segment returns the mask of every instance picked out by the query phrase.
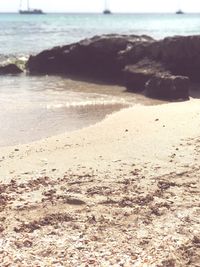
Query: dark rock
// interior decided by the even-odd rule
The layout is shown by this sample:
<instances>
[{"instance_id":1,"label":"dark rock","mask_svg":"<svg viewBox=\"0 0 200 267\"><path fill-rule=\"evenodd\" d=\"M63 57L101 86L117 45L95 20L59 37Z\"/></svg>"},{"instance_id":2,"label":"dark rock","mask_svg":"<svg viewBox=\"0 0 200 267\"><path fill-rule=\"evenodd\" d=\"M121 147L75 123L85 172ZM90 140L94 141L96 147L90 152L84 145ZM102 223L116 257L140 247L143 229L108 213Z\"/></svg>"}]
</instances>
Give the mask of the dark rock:
<instances>
[{"instance_id":1,"label":"dark rock","mask_svg":"<svg viewBox=\"0 0 200 267\"><path fill-rule=\"evenodd\" d=\"M189 79L188 77L180 76L174 76L169 74L163 73L161 74L157 74L150 79L146 84L145 87L145 91L146 95L153 98L157 98L169 100L176 100L180 99L185 100L189 99Z\"/></svg>"},{"instance_id":2,"label":"dark rock","mask_svg":"<svg viewBox=\"0 0 200 267\"><path fill-rule=\"evenodd\" d=\"M156 73L168 73L163 64L160 63L146 58L137 63L138 64L126 66L124 70L124 82L128 90L131 91L137 92L142 91L145 89L145 85L147 81L154 77Z\"/></svg>"},{"instance_id":3,"label":"dark rock","mask_svg":"<svg viewBox=\"0 0 200 267\"><path fill-rule=\"evenodd\" d=\"M9 65L1 66L0 67L0 74L17 74L22 73L22 71L19 67L14 64L7 64Z\"/></svg>"},{"instance_id":4,"label":"dark rock","mask_svg":"<svg viewBox=\"0 0 200 267\"><path fill-rule=\"evenodd\" d=\"M118 54L118 58L121 63L122 66L133 64L134 64L143 59L149 56L151 49L152 51L152 46L155 42L155 40L148 36L143 35L145 36L140 36L140 38L136 38L135 40L127 45L126 49L119 52Z\"/></svg>"},{"instance_id":5,"label":"dark rock","mask_svg":"<svg viewBox=\"0 0 200 267\"><path fill-rule=\"evenodd\" d=\"M78 43L61 47L57 47L50 50L47 50L35 56L30 57L27 63L27 67L30 73L47 74L74 74L80 76L88 77L93 79L109 80L117 82L121 81L122 77L122 70L126 61L127 60L123 60L123 55L129 46L133 47L136 42L138 46L144 42L151 42L153 39L147 36L123 35L104 35L102 36L96 36L90 39L86 39ZM141 56L136 55L136 58Z\"/></svg>"},{"instance_id":6,"label":"dark rock","mask_svg":"<svg viewBox=\"0 0 200 267\"><path fill-rule=\"evenodd\" d=\"M135 47L131 48L129 52L124 53L124 62L128 65L134 64L138 61L146 57L157 62L161 62L170 73L177 76L178 75L185 76L189 77L191 81L198 82L200 81L200 34L195 36L180 36L168 37L158 41L151 40L140 43L138 49L135 42ZM128 60L126 59L128 56Z\"/></svg>"},{"instance_id":7,"label":"dark rock","mask_svg":"<svg viewBox=\"0 0 200 267\"><path fill-rule=\"evenodd\" d=\"M50 50L46 50L35 56L31 56L28 61L26 66L31 74L55 74L74 75L81 78L110 82L114 82L120 84L124 83L129 91L141 92L145 90L147 95L152 97L168 99L188 99L189 81L200 81L200 36L180 36L170 37L157 41L152 38L147 36L125 35L101 35L72 44L60 47L56 47Z\"/></svg>"},{"instance_id":8,"label":"dark rock","mask_svg":"<svg viewBox=\"0 0 200 267\"><path fill-rule=\"evenodd\" d=\"M159 40L161 41L150 42L152 43L148 46L148 51L147 53L149 58L156 60L161 61L162 45L163 40Z\"/></svg>"},{"instance_id":9,"label":"dark rock","mask_svg":"<svg viewBox=\"0 0 200 267\"><path fill-rule=\"evenodd\" d=\"M152 51L154 51L154 55L152 54L154 59L162 61L166 64L173 74L178 75L188 76L192 81L200 81L200 35L196 36L180 36L168 37L156 43L152 44Z\"/></svg>"}]
</instances>

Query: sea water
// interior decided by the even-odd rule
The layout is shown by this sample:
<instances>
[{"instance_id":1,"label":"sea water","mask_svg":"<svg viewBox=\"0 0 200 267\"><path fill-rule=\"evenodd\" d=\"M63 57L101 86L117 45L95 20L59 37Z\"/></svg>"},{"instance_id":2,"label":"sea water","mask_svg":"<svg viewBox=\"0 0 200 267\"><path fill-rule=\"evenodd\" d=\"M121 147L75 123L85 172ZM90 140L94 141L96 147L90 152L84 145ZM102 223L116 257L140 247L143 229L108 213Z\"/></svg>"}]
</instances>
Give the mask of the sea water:
<instances>
[{"instance_id":1,"label":"sea water","mask_svg":"<svg viewBox=\"0 0 200 267\"><path fill-rule=\"evenodd\" d=\"M115 86L103 85L71 80L63 77L53 76L27 76L23 74L18 76L1 76L0 97L0 146L11 145L33 141L42 138L68 131L72 131L95 123L103 119L106 115L125 107L135 104L142 103L150 104L151 101L141 96L125 92L123 88ZM158 39L168 36L177 35L186 35L199 34L200 30L200 14L186 14L182 15L168 14L114 14L110 15L96 14L56 14L34 15L4 14L0 14L0 56L1 62L14 58L26 59L30 54L36 54L44 49L48 49L54 46L67 44L96 35L112 33L131 34L146 34Z\"/></svg>"},{"instance_id":2,"label":"sea water","mask_svg":"<svg viewBox=\"0 0 200 267\"><path fill-rule=\"evenodd\" d=\"M186 14L182 15L170 14L114 14L110 15L96 14L58 14L34 15L4 14L0 14L0 53L5 55L38 53L42 50L54 46L66 44L78 41L85 38L107 33L139 34L146 34L158 39L162 38L166 36L200 34L200 14Z\"/></svg>"}]
</instances>

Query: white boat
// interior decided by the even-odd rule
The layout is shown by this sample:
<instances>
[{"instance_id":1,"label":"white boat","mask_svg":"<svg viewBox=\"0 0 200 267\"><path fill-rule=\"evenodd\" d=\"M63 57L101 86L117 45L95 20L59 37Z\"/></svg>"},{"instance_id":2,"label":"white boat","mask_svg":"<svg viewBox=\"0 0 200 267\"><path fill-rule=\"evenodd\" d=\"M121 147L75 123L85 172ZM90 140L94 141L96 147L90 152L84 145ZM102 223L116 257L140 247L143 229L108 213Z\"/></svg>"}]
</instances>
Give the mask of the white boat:
<instances>
[{"instance_id":1,"label":"white boat","mask_svg":"<svg viewBox=\"0 0 200 267\"><path fill-rule=\"evenodd\" d=\"M176 14L180 14L178 15L184 14L184 13L181 8L181 0L178 0L177 5L178 8L177 9Z\"/></svg>"},{"instance_id":2,"label":"white boat","mask_svg":"<svg viewBox=\"0 0 200 267\"><path fill-rule=\"evenodd\" d=\"M105 4L103 14L109 15L107 14L112 14L108 6L108 0L105 0Z\"/></svg>"},{"instance_id":3,"label":"white boat","mask_svg":"<svg viewBox=\"0 0 200 267\"><path fill-rule=\"evenodd\" d=\"M105 9L103 12L103 14L111 14L111 11L109 9Z\"/></svg>"},{"instance_id":4,"label":"white boat","mask_svg":"<svg viewBox=\"0 0 200 267\"><path fill-rule=\"evenodd\" d=\"M176 14L184 14L184 12L180 9L176 11Z\"/></svg>"},{"instance_id":5,"label":"white boat","mask_svg":"<svg viewBox=\"0 0 200 267\"><path fill-rule=\"evenodd\" d=\"M30 0L27 0L26 5L27 3L26 9L22 9L22 0L20 2L20 6L19 13L21 14L30 15L28 14L34 15L34 14L38 15L43 14L45 13L40 9L34 9L30 8L29 1Z\"/></svg>"}]
</instances>

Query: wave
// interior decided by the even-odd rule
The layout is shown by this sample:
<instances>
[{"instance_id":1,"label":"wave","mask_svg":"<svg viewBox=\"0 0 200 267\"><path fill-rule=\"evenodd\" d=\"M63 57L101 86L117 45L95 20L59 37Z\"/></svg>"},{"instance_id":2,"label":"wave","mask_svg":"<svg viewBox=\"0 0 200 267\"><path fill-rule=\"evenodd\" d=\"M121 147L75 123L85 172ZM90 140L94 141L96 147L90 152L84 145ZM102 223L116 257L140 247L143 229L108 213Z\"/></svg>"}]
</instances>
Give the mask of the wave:
<instances>
[{"instance_id":1,"label":"wave","mask_svg":"<svg viewBox=\"0 0 200 267\"><path fill-rule=\"evenodd\" d=\"M21 54L23 55L6 55L0 54L0 65L15 64L20 68L23 70L25 69L25 65L28 60L29 56L30 55Z\"/></svg>"},{"instance_id":2,"label":"wave","mask_svg":"<svg viewBox=\"0 0 200 267\"><path fill-rule=\"evenodd\" d=\"M82 101L76 102L78 101L64 103L60 103L54 104L56 103L50 104L49 104L45 107L48 109L52 109L69 108L82 108L89 107L106 106L122 106L126 107L130 106L130 103L126 102L124 99L116 100L105 100L99 99L101 100L92 100Z\"/></svg>"}]
</instances>

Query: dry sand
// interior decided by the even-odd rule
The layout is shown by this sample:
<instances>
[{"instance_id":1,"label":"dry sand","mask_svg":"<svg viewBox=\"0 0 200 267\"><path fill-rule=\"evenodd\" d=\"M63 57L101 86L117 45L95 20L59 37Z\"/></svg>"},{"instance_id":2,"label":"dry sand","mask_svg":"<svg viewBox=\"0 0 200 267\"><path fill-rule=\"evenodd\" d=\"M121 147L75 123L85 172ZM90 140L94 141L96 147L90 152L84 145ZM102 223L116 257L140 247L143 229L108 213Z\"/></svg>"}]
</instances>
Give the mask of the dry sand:
<instances>
[{"instance_id":1,"label":"dry sand","mask_svg":"<svg viewBox=\"0 0 200 267\"><path fill-rule=\"evenodd\" d=\"M1 148L0 155L0 203L0 267L51 266L59 267L64 266L80 267L85 266L150 266L165 267L182 266L200 266L200 168L199 164L200 154L200 100L192 100L187 102L166 104L155 106L138 106L123 110L108 117L102 122L90 127L69 134L65 134L29 144L12 147Z\"/></svg>"}]
</instances>

